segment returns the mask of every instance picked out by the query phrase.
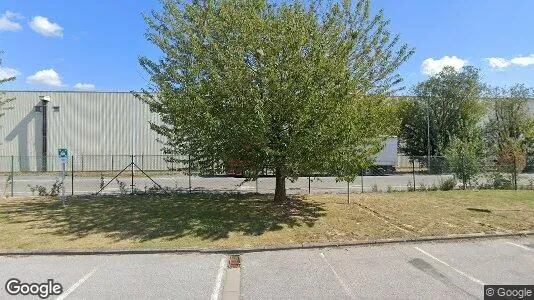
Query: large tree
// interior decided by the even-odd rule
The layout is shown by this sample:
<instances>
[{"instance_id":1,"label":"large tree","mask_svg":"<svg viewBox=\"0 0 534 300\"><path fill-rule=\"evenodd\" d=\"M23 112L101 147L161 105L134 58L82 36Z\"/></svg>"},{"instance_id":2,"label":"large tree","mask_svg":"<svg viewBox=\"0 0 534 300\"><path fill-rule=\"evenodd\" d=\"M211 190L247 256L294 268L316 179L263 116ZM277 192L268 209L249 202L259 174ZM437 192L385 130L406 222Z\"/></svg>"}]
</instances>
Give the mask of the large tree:
<instances>
[{"instance_id":1,"label":"large tree","mask_svg":"<svg viewBox=\"0 0 534 300\"><path fill-rule=\"evenodd\" d=\"M488 147L498 159L500 164L506 166L513 166L519 173L525 167L526 161L526 155L534 155L534 139L533 132L534 120L529 113L528 103L528 99L534 95L534 90L525 86L524 84L516 84L508 88L500 88L498 87L489 89L486 99L489 110L487 121L485 125L485 134Z\"/></svg>"},{"instance_id":2,"label":"large tree","mask_svg":"<svg viewBox=\"0 0 534 300\"><path fill-rule=\"evenodd\" d=\"M430 151L430 156L442 156L453 138L464 139L469 133L474 132L476 127L484 113L484 106L480 100L483 89L478 70L468 65L459 71L451 67L446 67L439 73L418 84L414 90L414 97L405 99L401 106L400 112L401 118L401 136L403 147L403 152L412 156L427 156Z\"/></svg>"},{"instance_id":3,"label":"large tree","mask_svg":"<svg viewBox=\"0 0 534 300\"><path fill-rule=\"evenodd\" d=\"M528 103L528 99L534 96L534 90L525 86L524 84L516 84L508 88L501 88L497 87L489 89L488 95L486 98L487 105L489 109L488 119L485 128L487 140L490 146L496 147L496 150L500 150L509 140L524 140L530 136L532 129L528 127L532 124L532 118L529 113Z\"/></svg>"},{"instance_id":4,"label":"large tree","mask_svg":"<svg viewBox=\"0 0 534 300\"><path fill-rule=\"evenodd\" d=\"M166 138L165 152L175 154L189 154L200 170L223 169L233 161L242 162L251 177L257 176L260 169L266 167L275 170L276 179L275 200L280 201L286 198L285 180L312 172L329 172L346 179L353 179L359 171L370 163L373 155L379 151L386 136L395 131L394 108L386 97L397 89L401 79L395 70L414 52L406 45L399 45L399 38L388 31L389 22L381 11L374 15L370 15L370 0L361 0L353 7L350 1L320 6L315 0L309 6L298 0L277 4L264 0L211 0L187 2L162 0L163 9L146 17L148 27L147 38L162 51L163 57L157 61L142 57L139 62L149 74L153 85L138 96L162 117L162 124L152 124L153 129Z\"/></svg>"}]
</instances>

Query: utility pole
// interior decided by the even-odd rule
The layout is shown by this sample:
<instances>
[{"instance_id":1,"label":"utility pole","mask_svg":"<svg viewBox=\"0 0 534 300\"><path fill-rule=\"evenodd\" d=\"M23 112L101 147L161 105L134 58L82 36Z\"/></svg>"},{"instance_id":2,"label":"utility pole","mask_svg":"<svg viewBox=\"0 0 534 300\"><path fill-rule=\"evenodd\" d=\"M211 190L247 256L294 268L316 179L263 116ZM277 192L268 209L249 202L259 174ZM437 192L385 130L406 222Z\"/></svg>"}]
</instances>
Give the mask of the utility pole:
<instances>
[{"instance_id":1,"label":"utility pole","mask_svg":"<svg viewBox=\"0 0 534 300\"><path fill-rule=\"evenodd\" d=\"M430 104L431 103L427 102L427 169L429 174L430 172L430 157L431 153L430 144Z\"/></svg>"}]
</instances>

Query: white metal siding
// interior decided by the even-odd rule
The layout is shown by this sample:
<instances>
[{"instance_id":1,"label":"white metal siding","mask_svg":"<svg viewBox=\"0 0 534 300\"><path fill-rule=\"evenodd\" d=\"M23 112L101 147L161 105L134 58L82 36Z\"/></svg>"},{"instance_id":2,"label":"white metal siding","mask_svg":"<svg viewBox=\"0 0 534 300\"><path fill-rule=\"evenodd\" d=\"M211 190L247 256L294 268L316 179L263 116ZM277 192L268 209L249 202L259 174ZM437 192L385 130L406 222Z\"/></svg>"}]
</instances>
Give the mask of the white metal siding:
<instances>
[{"instance_id":1,"label":"white metal siding","mask_svg":"<svg viewBox=\"0 0 534 300\"><path fill-rule=\"evenodd\" d=\"M3 144L0 148L0 156L41 156L41 135L42 113L34 111L34 106L40 104L39 96L50 96L51 100L48 104L48 155L55 156L58 148L68 148L71 155L105 155L118 154L159 155L162 145L156 141L156 134L149 127L148 121L159 122L159 115L150 112L148 106L137 99L130 93L104 92L55 92L16 91L5 93L8 98L17 98L12 103L14 109L6 112L5 116L1 119L2 125L1 134ZM54 106L60 106L60 112L53 112Z\"/></svg>"}]
</instances>

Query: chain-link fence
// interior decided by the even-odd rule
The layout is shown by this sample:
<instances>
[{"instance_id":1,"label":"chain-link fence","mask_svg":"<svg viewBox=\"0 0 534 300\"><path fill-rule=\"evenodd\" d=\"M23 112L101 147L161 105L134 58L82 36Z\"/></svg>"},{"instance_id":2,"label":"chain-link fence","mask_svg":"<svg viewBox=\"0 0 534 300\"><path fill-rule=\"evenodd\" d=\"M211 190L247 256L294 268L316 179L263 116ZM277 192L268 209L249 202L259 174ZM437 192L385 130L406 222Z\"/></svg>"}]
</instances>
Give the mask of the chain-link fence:
<instances>
[{"instance_id":1,"label":"chain-link fence","mask_svg":"<svg viewBox=\"0 0 534 300\"><path fill-rule=\"evenodd\" d=\"M445 190L459 188L534 189L534 158L530 156L513 159L487 158L483 159L434 157L415 157L399 156L396 161L378 162L373 166L361 172L354 182L339 181L336 177L323 174L306 176L288 180L286 185L289 194L323 193L346 193L387 192L413 190ZM266 169L257 180L248 180L230 166L226 171L209 174L200 174L186 157L173 157L162 155L80 155L69 157L63 185L67 195L103 193L138 193L162 191L201 193L274 193L275 179L272 172ZM0 171L4 179L0 189L4 196L55 194L59 193L62 179L61 165L57 157L7 156L0 156Z\"/></svg>"}]
</instances>

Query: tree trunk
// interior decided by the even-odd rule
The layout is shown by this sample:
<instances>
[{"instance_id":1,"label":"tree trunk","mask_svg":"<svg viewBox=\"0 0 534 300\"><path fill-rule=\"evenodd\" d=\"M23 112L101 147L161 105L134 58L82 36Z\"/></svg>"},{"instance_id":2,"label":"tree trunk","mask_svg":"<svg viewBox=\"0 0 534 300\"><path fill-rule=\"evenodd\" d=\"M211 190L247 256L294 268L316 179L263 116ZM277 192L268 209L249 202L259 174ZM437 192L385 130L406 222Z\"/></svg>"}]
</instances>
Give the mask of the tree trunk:
<instances>
[{"instance_id":1,"label":"tree trunk","mask_svg":"<svg viewBox=\"0 0 534 300\"><path fill-rule=\"evenodd\" d=\"M282 167L277 167L275 171L276 182L275 191L275 196L274 201L277 202L283 202L286 198L286 185L285 187L286 176L284 171Z\"/></svg>"}]
</instances>

